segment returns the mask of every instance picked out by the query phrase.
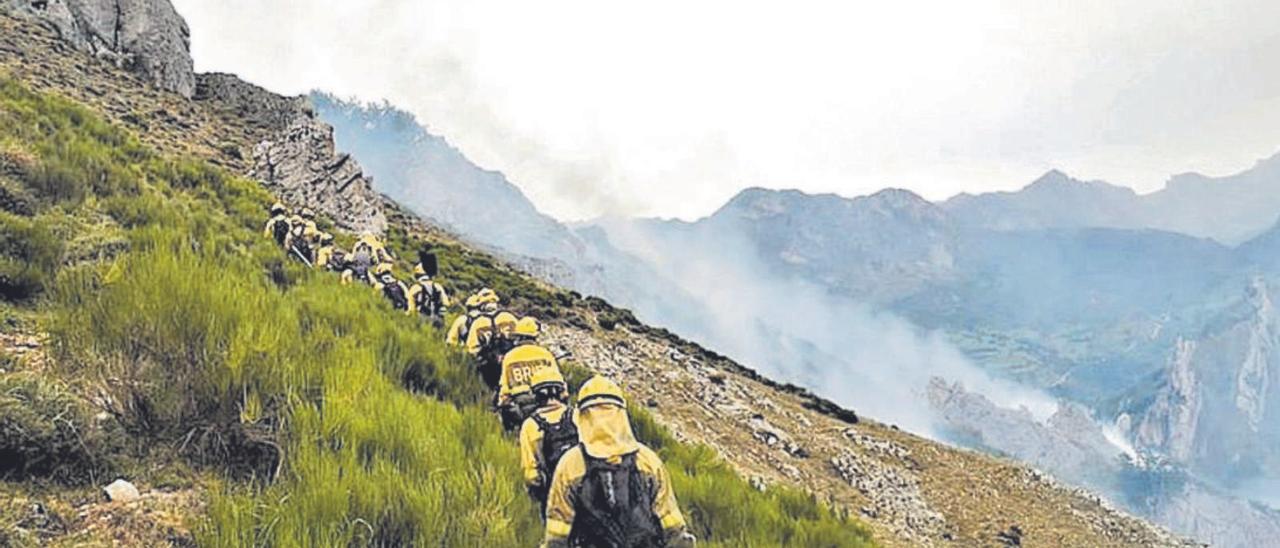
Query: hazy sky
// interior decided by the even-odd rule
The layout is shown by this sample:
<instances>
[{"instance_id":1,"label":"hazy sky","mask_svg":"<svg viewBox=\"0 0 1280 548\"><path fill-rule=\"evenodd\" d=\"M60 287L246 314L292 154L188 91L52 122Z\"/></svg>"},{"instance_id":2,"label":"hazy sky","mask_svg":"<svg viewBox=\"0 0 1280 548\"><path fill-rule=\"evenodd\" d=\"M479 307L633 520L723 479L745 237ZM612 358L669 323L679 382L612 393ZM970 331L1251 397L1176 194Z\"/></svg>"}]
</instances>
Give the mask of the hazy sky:
<instances>
[{"instance_id":1,"label":"hazy sky","mask_svg":"<svg viewBox=\"0 0 1280 548\"><path fill-rule=\"evenodd\" d=\"M906 187L935 200L961 192L1019 188L1051 167L1148 191L1158 189L1170 174L1187 171L1225 175L1280 150L1280 4L1271 0L1006 1L932 2L565 1L411 0L308 2L293 0L174 0L190 24L197 70L233 72L277 92L300 93L316 88L365 100L385 99L409 111L484 167L504 171L543 211L567 220L610 214L698 217L709 213L744 186L791 187L854 196L889 186Z\"/></svg>"}]
</instances>

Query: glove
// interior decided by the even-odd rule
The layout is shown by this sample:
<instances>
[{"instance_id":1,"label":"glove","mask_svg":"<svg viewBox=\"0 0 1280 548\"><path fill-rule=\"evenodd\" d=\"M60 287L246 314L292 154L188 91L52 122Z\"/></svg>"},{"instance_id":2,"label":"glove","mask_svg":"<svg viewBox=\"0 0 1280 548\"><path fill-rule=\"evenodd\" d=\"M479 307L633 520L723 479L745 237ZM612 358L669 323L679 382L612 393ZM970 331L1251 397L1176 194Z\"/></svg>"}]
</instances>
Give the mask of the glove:
<instances>
[{"instance_id":1,"label":"glove","mask_svg":"<svg viewBox=\"0 0 1280 548\"><path fill-rule=\"evenodd\" d=\"M695 548L697 543L696 537L684 529L676 529L667 532L665 545L669 548Z\"/></svg>"}]
</instances>

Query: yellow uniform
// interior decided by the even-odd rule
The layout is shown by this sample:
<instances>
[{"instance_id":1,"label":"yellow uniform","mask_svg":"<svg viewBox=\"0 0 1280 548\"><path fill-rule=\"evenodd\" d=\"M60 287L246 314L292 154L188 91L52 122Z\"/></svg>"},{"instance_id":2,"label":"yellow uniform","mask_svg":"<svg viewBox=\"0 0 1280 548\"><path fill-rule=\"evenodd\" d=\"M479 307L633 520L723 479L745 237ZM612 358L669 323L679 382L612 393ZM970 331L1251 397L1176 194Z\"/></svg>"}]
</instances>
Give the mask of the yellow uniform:
<instances>
[{"instance_id":1,"label":"yellow uniform","mask_svg":"<svg viewBox=\"0 0 1280 548\"><path fill-rule=\"evenodd\" d=\"M532 489L546 484L551 479L544 476L544 458L541 451L544 433L537 423L533 418L529 418L522 424L519 434L519 445L523 475L526 486ZM545 407L538 410L537 414L549 423L557 423L561 421L568 409L564 404L556 401Z\"/></svg>"},{"instance_id":2,"label":"yellow uniform","mask_svg":"<svg viewBox=\"0 0 1280 548\"><path fill-rule=\"evenodd\" d=\"M419 294L427 290L426 284L431 284L431 290L438 300L440 313L442 316L444 312L450 305L450 300L442 285L433 281L416 281L409 286L408 293L410 302L415 312L423 312L420 308L419 302L420 298Z\"/></svg>"},{"instance_id":3,"label":"yellow uniform","mask_svg":"<svg viewBox=\"0 0 1280 548\"><path fill-rule=\"evenodd\" d=\"M507 352L502 361L502 366L499 382L498 405L504 405L513 397L531 391L530 381L535 373L544 368L559 368L555 357L547 348L534 344L524 344L516 347Z\"/></svg>"},{"instance_id":4,"label":"yellow uniform","mask_svg":"<svg viewBox=\"0 0 1280 548\"><path fill-rule=\"evenodd\" d=\"M273 216L269 219L264 227L263 233L264 237L272 238L276 238L274 230L277 223L283 222L286 228L284 233L292 232L291 227L289 224L289 218L283 214L278 214ZM283 244L283 241L278 241L278 243Z\"/></svg>"},{"instance_id":5,"label":"yellow uniform","mask_svg":"<svg viewBox=\"0 0 1280 548\"><path fill-rule=\"evenodd\" d=\"M693 539L685 533L686 521L678 505L668 472L657 454L634 439L625 408L611 402L577 410L575 418L582 444L566 452L555 469L547 500L544 548L569 547L573 538L574 545L586 548L622 544L616 535L624 534L631 539L649 537L651 545L663 542L670 546L690 546ZM606 499L600 477L618 478L624 473L629 485L639 484L640 488L615 495L624 502ZM645 504L648 512L631 507L609 506L613 504Z\"/></svg>"},{"instance_id":6,"label":"yellow uniform","mask_svg":"<svg viewBox=\"0 0 1280 548\"><path fill-rule=\"evenodd\" d=\"M491 315L480 315L472 321L468 330L466 342L466 351L473 355L478 355L482 349L486 345L493 339L495 335L506 336L514 330L515 325L518 320L516 316L509 312L504 311Z\"/></svg>"},{"instance_id":7,"label":"yellow uniform","mask_svg":"<svg viewBox=\"0 0 1280 548\"><path fill-rule=\"evenodd\" d=\"M465 342L463 333L467 331L467 325L479 314L474 312L470 312L456 318L449 328L446 337L446 343L450 345L459 346L463 346Z\"/></svg>"},{"instance_id":8,"label":"yellow uniform","mask_svg":"<svg viewBox=\"0 0 1280 548\"><path fill-rule=\"evenodd\" d=\"M402 310L407 314L413 314L412 302L407 299L407 289L403 283L397 280L392 280L388 283L381 280L376 280L373 287L384 295L391 303L394 308Z\"/></svg>"},{"instance_id":9,"label":"yellow uniform","mask_svg":"<svg viewBox=\"0 0 1280 548\"><path fill-rule=\"evenodd\" d=\"M332 259L334 248L332 245L327 245L319 248L316 252L316 259L314 265L317 268L323 269L328 267L328 263Z\"/></svg>"}]
</instances>

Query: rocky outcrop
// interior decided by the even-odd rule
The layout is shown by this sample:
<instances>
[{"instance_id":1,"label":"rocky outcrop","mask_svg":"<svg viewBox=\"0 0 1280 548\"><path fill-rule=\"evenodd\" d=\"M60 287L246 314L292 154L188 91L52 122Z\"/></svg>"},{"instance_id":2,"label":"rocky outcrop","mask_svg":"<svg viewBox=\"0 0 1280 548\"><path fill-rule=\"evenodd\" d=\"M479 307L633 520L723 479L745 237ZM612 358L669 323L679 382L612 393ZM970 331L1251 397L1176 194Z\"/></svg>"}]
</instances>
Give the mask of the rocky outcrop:
<instances>
[{"instance_id":1,"label":"rocky outcrop","mask_svg":"<svg viewBox=\"0 0 1280 548\"><path fill-rule=\"evenodd\" d=\"M1173 351L1160 388L1145 406L1138 402L1130 407L1134 425L1131 436L1141 449L1162 455L1228 486L1260 476L1274 477L1280 469L1280 407L1275 405L1280 387L1271 380L1280 375L1280 329L1267 281L1255 278L1238 304L1223 311L1203 334L1193 339L1180 340Z\"/></svg>"},{"instance_id":2,"label":"rocky outcrop","mask_svg":"<svg viewBox=\"0 0 1280 548\"><path fill-rule=\"evenodd\" d=\"M297 119L313 116L314 112L306 98L301 96L289 97L276 94L242 80L233 74L219 73L197 74L193 99L207 104L227 114L233 115L256 127L276 133L285 131Z\"/></svg>"},{"instance_id":3,"label":"rocky outcrop","mask_svg":"<svg viewBox=\"0 0 1280 548\"><path fill-rule=\"evenodd\" d=\"M937 377L931 379L927 392L929 404L945 427L953 434L976 446L993 448L1047 470L1056 475L1092 485L1106 484L1106 479L1116 472L1122 461L1123 451L1106 440L1100 425L1093 421L1088 411L1074 404L1061 403L1058 410L1042 425L1026 408L1015 410L1000 407L982 395L968 391L959 383L949 384Z\"/></svg>"},{"instance_id":4,"label":"rocky outcrop","mask_svg":"<svg viewBox=\"0 0 1280 548\"><path fill-rule=\"evenodd\" d=\"M280 137L259 143L253 151L254 167L251 175L260 181L279 198L296 206L307 206L331 218L337 227L354 232L382 234L387 227L387 219L380 206L380 197L373 189L369 178L364 176L358 164L350 155L338 153L335 146L332 127L308 116L302 116L293 120Z\"/></svg>"},{"instance_id":5,"label":"rocky outcrop","mask_svg":"<svg viewBox=\"0 0 1280 548\"><path fill-rule=\"evenodd\" d=\"M189 28L168 0L0 0L0 9L35 17L56 30L65 41L77 49L91 53L150 80L159 87L189 98L195 93L196 85L193 61L190 55Z\"/></svg>"},{"instance_id":6,"label":"rocky outcrop","mask_svg":"<svg viewBox=\"0 0 1280 548\"><path fill-rule=\"evenodd\" d=\"M1181 533L1215 546L1242 547L1265 545L1261 539L1276 539L1280 514L1213 488L1188 476L1182 468L1167 465L1160 458L1147 454L1138 463L1119 459L1120 449L1111 444L1101 427L1085 409L1066 403L1043 424L1026 412L1000 408L980 395L965 392L961 386L934 379L929 388L929 400L951 430L972 438L975 443L1005 449L1009 454L1067 480L1113 496L1131 510ZM1157 427L1150 416L1137 430L1148 436L1137 441L1165 440L1170 448L1193 448L1187 432L1195 432L1202 402L1198 395L1196 378L1189 369L1196 346L1183 342L1169 367L1175 378L1170 389L1153 407L1159 408L1167 423ZM1121 429L1129 424L1128 415L1118 421ZM1080 489L1080 496L1093 496Z\"/></svg>"},{"instance_id":7,"label":"rocky outcrop","mask_svg":"<svg viewBox=\"0 0 1280 548\"><path fill-rule=\"evenodd\" d=\"M1173 529L1216 547L1254 547L1274 545L1280 536L1280 513L1265 507L1239 499L1222 496L1202 486L1189 483L1182 486L1179 492L1165 499L1150 512L1151 517Z\"/></svg>"},{"instance_id":8,"label":"rocky outcrop","mask_svg":"<svg viewBox=\"0 0 1280 548\"><path fill-rule=\"evenodd\" d=\"M82 101L98 106L116 121L132 127L146 143L168 153L214 155L218 164L258 179L279 198L296 207L308 206L331 217L337 227L357 232L383 233L387 224L380 198L353 158L337 152L332 128L318 120L306 98L280 96L228 74L194 74L188 52L187 26L167 0L0 0L0 14L5 14L3 34L0 38L1 61L14 60L26 78ZM143 76L179 96L151 89L107 66L83 58L77 51L84 51ZM31 56L59 61L50 65L22 61ZM142 104L163 106L143 109ZM28 25L34 19L43 25Z\"/></svg>"},{"instance_id":9,"label":"rocky outcrop","mask_svg":"<svg viewBox=\"0 0 1280 548\"><path fill-rule=\"evenodd\" d=\"M1200 389L1196 372L1191 368L1197 347L1194 341L1178 340L1169 363L1166 387L1156 395L1153 403L1145 412L1132 435L1138 446L1164 454L1178 462L1186 463L1192 459L1195 439L1201 408ZM1129 415L1121 415L1122 422L1128 423Z\"/></svg>"}]
</instances>

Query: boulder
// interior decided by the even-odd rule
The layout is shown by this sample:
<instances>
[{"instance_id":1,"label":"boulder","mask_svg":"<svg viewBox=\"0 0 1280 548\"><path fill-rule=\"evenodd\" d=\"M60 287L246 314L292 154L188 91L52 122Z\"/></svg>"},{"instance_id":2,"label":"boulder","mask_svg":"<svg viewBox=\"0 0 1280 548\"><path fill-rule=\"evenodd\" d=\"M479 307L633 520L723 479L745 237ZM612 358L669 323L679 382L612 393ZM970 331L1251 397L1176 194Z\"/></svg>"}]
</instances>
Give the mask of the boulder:
<instances>
[{"instance_id":1,"label":"boulder","mask_svg":"<svg viewBox=\"0 0 1280 548\"><path fill-rule=\"evenodd\" d=\"M193 60L190 55L190 35L188 25L168 0L0 0L0 10L37 18L54 29L73 47L104 59L149 79L159 87L189 98L194 94L196 83Z\"/></svg>"},{"instance_id":2,"label":"boulder","mask_svg":"<svg viewBox=\"0 0 1280 548\"><path fill-rule=\"evenodd\" d=\"M106 486L103 490L108 500L114 502L129 502L138 500L141 496L137 488L131 483L122 479L119 479Z\"/></svg>"}]
</instances>

